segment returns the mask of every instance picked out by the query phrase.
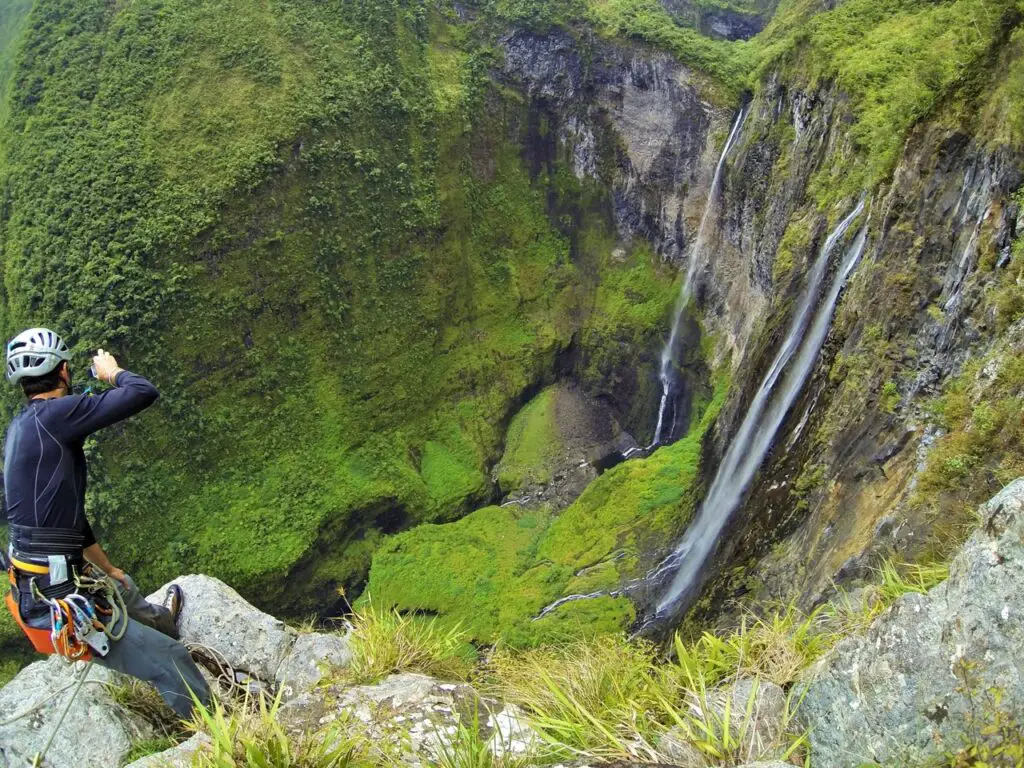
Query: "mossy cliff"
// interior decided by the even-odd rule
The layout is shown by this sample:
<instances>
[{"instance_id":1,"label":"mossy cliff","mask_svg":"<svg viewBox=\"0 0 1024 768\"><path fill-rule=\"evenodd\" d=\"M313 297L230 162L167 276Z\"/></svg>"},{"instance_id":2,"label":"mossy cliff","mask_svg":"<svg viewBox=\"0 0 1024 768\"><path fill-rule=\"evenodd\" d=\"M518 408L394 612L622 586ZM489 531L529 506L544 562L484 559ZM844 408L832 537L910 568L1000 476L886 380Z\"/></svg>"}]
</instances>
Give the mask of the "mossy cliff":
<instances>
[{"instance_id":1,"label":"mossy cliff","mask_svg":"<svg viewBox=\"0 0 1024 768\"><path fill-rule=\"evenodd\" d=\"M714 578L697 615L716 611L730 598L801 600L813 606L834 581L867 577L883 555L908 559L941 557L960 543L972 507L1019 467L1016 418L1009 415L1021 395L1007 361L1019 345L998 335L1019 316L1013 241L1020 228L1015 190L1020 184L1020 116L1013 97L1020 85L1018 32L1022 12L1014 3L905 3L888 6L851 1L826 11L807 3L785 3L761 37L727 51L728 66L750 66L749 111L724 177L696 286L704 361L728 371L736 384L693 458L699 471L685 476L669 448L603 476L556 521L563 526L581 509L588 523L572 526L573 578L538 596L513 579L539 561L531 548L510 570L469 576L434 561L430 574L405 571L443 540L437 551L461 553L456 534L428 528L411 531L379 554L371 574L371 592L406 609L423 608L469 621L475 633L530 641L561 613L591 611L605 619L621 591L677 539L671 536L639 546L644 569L630 566L635 548L623 542L678 502L645 494L652 482L640 467L671 461L674 492L689 499L674 519L684 525L783 339L803 278L832 228L865 196L868 210L848 237L864 226L869 246L841 304L820 359L706 571ZM583 84L574 75L580 44L558 32L509 38L506 47L529 89L575 119L562 140L577 148L609 121L629 152L632 125L672 126L673 150L632 153L637 162L618 178L618 231L647 237L665 254L686 254L695 234L686 194L673 198L673 183L690 160L721 148L729 118L719 113L711 141L686 153L688 122L675 122L670 109L655 121L627 86L604 96L600 56ZM653 8L617 27L676 50L651 24ZM522 619L559 596L605 595L568 603L542 621L521 625ZM639 528L604 530L602 514L623 508L636 511ZM635 57L629 65L649 72L658 54ZM664 79L649 74L645 96L650 104ZM950 23L957 14L978 19L970 31ZM499 620L470 621L469 616L489 616L489 605L502 610ZM717 98L729 89L728 75L710 89ZM954 430L928 454L938 430ZM428 583L432 598L418 593L417 582ZM984 368L987 378L973 386L971 377Z\"/></svg>"},{"instance_id":2,"label":"mossy cliff","mask_svg":"<svg viewBox=\"0 0 1024 768\"><path fill-rule=\"evenodd\" d=\"M1024 89L1019 4L1013 0L877 0L689 3L492 0L454 5L405 0L148 1L38 0L10 5L0 17L8 97L0 113L4 333L38 322L60 327L74 342L78 372L100 345L154 380L164 395L158 407L91 445L90 511L114 559L149 583L192 569L212 573L279 614L333 613L364 588L376 602L464 621L476 638L534 642L555 633L622 627L637 611L619 589L672 547L697 505L779 344L808 269L830 229L865 195L868 250L842 302L823 353L709 572L721 574L706 605L740 594L818 598L846 561L873 548L878 531L916 530L908 556L951 548L935 521L974 505L996 480L1019 471L1011 407L1020 394L1012 359L1021 308L1017 238ZM555 382L578 387L641 445L652 439L660 392L657 361L687 259L701 257L677 360L683 440L605 472L575 501L495 508L503 489L557 480L557 439L544 389ZM741 106L746 117L717 189L709 186L726 137ZM599 591L604 597L567 603L541 621L529 620L553 599ZM709 195L712 200L702 254L691 253Z\"/></svg>"}]
</instances>

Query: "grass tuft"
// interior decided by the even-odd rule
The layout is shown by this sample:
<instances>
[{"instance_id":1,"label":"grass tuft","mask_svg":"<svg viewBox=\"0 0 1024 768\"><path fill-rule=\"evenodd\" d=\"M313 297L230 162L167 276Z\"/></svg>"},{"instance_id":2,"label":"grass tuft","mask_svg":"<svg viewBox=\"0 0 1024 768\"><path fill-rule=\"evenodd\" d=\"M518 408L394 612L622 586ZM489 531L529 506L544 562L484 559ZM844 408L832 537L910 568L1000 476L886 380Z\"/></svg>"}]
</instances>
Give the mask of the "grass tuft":
<instances>
[{"instance_id":1,"label":"grass tuft","mask_svg":"<svg viewBox=\"0 0 1024 768\"><path fill-rule=\"evenodd\" d=\"M763 618L745 614L736 630L726 633L705 632L694 642L686 643L677 634L674 644L678 674L683 685L696 680L710 686L743 677L757 677L785 686L793 682L800 671L830 648L835 638L820 627L817 612L806 615L790 605Z\"/></svg>"},{"instance_id":2,"label":"grass tuft","mask_svg":"<svg viewBox=\"0 0 1024 768\"><path fill-rule=\"evenodd\" d=\"M629 642L620 634L516 653L500 649L490 659L488 675L493 691L498 697L522 706L529 714L531 723L551 746L570 755L584 755L610 760L652 760L657 756L653 744L659 731L656 713L661 699L668 691L665 681L656 672L654 647L644 642Z\"/></svg>"},{"instance_id":3,"label":"grass tuft","mask_svg":"<svg viewBox=\"0 0 1024 768\"><path fill-rule=\"evenodd\" d=\"M805 746L806 736L789 732L793 709L789 701L781 727L763 731L758 727L762 716L758 695L762 684L743 663L744 653L734 654L730 669L718 658L711 662L697 657L698 652L714 652L712 645L698 641L684 663L667 663L651 643L629 640L621 634L515 653L502 649L493 654L485 673L493 694L521 706L556 756L604 761L665 762L670 757L661 750L660 740L671 728L716 765L729 765L765 757L788 759ZM763 637L769 630L781 634L786 629L798 639L810 634L812 619L793 612L777 622L751 623L742 635L742 642L731 635L727 644L733 648L753 646L752 637ZM752 690L741 709L734 706L728 684L742 677L753 678ZM791 640L791 645L807 649L815 647L808 639ZM677 648L688 649L677 639Z\"/></svg>"},{"instance_id":4,"label":"grass tuft","mask_svg":"<svg viewBox=\"0 0 1024 768\"><path fill-rule=\"evenodd\" d=\"M353 736L343 735L337 730L297 737L290 735L277 720L280 697L270 702L262 696L228 712L218 701L209 709L196 702L195 728L207 732L211 739L211 745L197 752L192 764L196 768L327 768L346 768L350 766L369 766L374 764L370 757L369 744Z\"/></svg>"},{"instance_id":5,"label":"grass tuft","mask_svg":"<svg viewBox=\"0 0 1024 768\"><path fill-rule=\"evenodd\" d=\"M402 615L398 611L379 608L370 604L352 617L351 647L353 655L351 664L344 672L345 681L358 684L373 683L391 674L402 672L416 672L444 679L465 679L471 670L472 652L466 641L466 634L459 626L441 627L436 620Z\"/></svg>"},{"instance_id":6,"label":"grass tuft","mask_svg":"<svg viewBox=\"0 0 1024 768\"><path fill-rule=\"evenodd\" d=\"M536 763L531 755L513 754L506 744L498 744L502 747L497 755L489 740L482 737L479 710L477 709L468 723L460 721L456 733L450 737L439 734L439 748L436 758L436 768L525 768Z\"/></svg>"}]
</instances>

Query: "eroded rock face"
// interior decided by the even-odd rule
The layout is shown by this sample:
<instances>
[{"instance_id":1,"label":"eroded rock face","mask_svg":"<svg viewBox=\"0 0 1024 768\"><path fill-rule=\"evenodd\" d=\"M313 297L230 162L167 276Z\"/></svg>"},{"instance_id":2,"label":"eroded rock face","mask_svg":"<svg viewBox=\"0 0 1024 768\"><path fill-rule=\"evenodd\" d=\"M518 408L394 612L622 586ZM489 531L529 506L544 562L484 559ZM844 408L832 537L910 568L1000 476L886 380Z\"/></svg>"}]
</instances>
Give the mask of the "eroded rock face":
<instances>
[{"instance_id":1,"label":"eroded rock face","mask_svg":"<svg viewBox=\"0 0 1024 768\"><path fill-rule=\"evenodd\" d=\"M600 146L621 146L614 178L599 179L614 187L615 219L620 235L627 240L637 237L647 238L664 258L682 263L695 230L717 158L715 147L708 146L707 137L713 129L728 131L731 113L714 109L703 100L692 73L668 54L599 42L592 50L583 50L581 43L564 31L540 35L519 29L503 38L504 65L502 74L552 117L558 140L571 149L577 177L599 178Z\"/></svg>"},{"instance_id":2,"label":"eroded rock face","mask_svg":"<svg viewBox=\"0 0 1024 768\"><path fill-rule=\"evenodd\" d=\"M810 729L815 766L854 767L870 761L885 765L918 764L958 751L972 734L980 734L998 710L1018 722L1024 713L1024 623L1024 479L1017 480L980 509L983 523L953 562L949 580L924 595L908 594L874 624L866 636L849 638L839 645L809 688L798 715ZM998 707L993 692L998 690Z\"/></svg>"},{"instance_id":3,"label":"eroded rock face","mask_svg":"<svg viewBox=\"0 0 1024 768\"><path fill-rule=\"evenodd\" d=\"M53 768L80 768L84 766L119 766L129 751L134 740L153 737L152 729L142 720L117 705L103 684L113 681L114 674L92 665L86 682L78 693L46 754L44 764ZM0 689L0 723L27 711L28 715L0 729L0 768L24 768L31 765L35 754L44 748L75 689L81 665L71 665L55 657L26 666L8 685Z\"/></svg>"}]
</instances>

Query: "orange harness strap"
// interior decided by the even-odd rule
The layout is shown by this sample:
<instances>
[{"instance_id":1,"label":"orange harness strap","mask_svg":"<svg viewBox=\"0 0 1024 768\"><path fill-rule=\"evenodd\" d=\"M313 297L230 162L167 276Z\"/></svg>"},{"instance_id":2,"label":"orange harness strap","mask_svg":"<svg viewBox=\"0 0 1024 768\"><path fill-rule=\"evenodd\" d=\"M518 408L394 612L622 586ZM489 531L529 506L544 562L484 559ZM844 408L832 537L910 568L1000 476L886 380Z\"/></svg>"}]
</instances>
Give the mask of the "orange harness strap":
<instances>
[{"instance_id":1,"label":"orange harness strap","mask_svg":"<svg viewBox=\"0 0 1024 768\"><path fill-rule=\"evenodd\" d=\"M85 646L86 652L79 657L69 653L70 648L65 648L63 653L54 648L50 630L44 629L39 629L28 626L21 617L20 611L11 591L8 590L5 601L8 609L21 629L29 640L37 652L47 655L61 654L74 660L89 661L92 657L87 645ZM9 573L9 577L12 583L16 583L13 569Z\"/></svg>"}]
</instances>

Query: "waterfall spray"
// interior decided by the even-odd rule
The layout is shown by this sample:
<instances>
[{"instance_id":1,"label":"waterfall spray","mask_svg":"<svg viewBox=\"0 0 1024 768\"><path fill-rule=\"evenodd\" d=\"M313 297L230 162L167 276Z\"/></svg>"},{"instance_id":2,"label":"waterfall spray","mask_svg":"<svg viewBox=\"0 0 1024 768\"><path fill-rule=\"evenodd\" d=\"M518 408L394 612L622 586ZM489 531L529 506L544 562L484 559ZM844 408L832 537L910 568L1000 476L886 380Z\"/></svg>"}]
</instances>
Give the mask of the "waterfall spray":
<instances>
[{"instance_id":1,"label":"waterfall spray","mask_svg":"<svg viewBox=\"0 0 1024 768\"><path fill-rule=\"evenodd\" d=\"M649 449L662 443L667 408L675 383L674 351L681 328L683 316L691 295L693 282L697 274L707 235L708 224L726 159L738 136L747 111L745 107L740 110L735 120L715 170L693 246L690 253L686 275L676 302L670 335L661 353L659 376L662 387L662 392L654 438Z\"/></svg>"},{"instance_id":2,"label":"waterfall spray","mask_svg":"<svg viewBox=\"0 0 1024 768\"><path fill-rule=\"evenodd\" d=\"M657 614L662 617L675 608L695 585L700 571L728 520L737 507L770 448L776 434L813 368L829 328L836 303L846 279L862 255L866 242L866 228L862 229L849 249L827 295L814 311L828 265L830 253L864 209L863 199L828 237L812 269L805 292L791 322L787 335L727 451L695 519L674 552L654 570L649 578L655 579L675 570L673 580L658 603ZM783 382L776 394L776 384Z\"/></svg>"}]
</instances>

